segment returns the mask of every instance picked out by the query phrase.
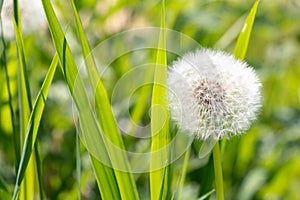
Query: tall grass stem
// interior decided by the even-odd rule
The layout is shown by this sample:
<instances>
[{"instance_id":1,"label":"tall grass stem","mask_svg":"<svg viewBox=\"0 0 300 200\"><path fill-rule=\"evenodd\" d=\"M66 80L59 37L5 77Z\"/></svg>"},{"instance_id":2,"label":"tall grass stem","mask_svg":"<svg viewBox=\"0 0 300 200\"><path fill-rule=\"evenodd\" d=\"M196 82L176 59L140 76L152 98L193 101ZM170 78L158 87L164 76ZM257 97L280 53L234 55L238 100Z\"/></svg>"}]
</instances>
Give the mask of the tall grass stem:
<instances>
[{"instance_id":1,"label":"tall grass stem","mask_svg":"<svg viewBox=\"0 0 300 200\"><path fill-rule=\"evenodd\" d=\"M215 146L214 144L213 153L214 166L215 176L215 184L216 190L217 200L224 200L224 196L223 181L222 168L221 161L221 157L219 145L219 142L216 142Z\"/></svg>"}]
</instances>

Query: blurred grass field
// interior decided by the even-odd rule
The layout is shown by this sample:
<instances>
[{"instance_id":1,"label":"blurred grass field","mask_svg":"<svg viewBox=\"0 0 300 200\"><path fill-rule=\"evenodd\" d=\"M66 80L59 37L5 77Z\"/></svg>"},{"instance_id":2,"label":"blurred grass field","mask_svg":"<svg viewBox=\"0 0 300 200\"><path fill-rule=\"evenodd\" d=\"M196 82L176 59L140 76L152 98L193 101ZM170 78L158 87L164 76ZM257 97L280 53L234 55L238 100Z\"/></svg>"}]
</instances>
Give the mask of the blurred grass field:
<instances>
[{"instance_id":1,"label":"blurred grass field","mask_svg":"<svg viewBox=\"0 0 300 200\"><path fill-rule=\"evenodd\" d=\"M300 185L300 39L300 4L299 0L277 1L262 0L259 5L245 60L254 67L263 84L263 108L257 121L245 135L228 140L223 153L223 171L226 199L248 200L253 199L280 200L278 199L295 200L300 199L299 191ZM38 147L40 155L44 193L47 199L75 199L79 197L76 180L76 129L73 117L71 97L61 70L57 68L45 107L38 135ZM243 26L246 17L255 1L209 1L181 0L179 1L166 1L166 28L178 31L192 38L204 47L221 49L233 53L237 38ZM92 48L113 35L129 29L152 26L159 27L161 5L159 1L127 1L91 0L81 1L77 0L76 3L86 35ZM0 199L10 198L15 186L16 172L16 162L13 141L13 123L20 125L16 121L12 123L3 61L0 70ZM55 51L46 20L38 29L24 35L24 46L32 99L36 97L47 72ZM192 144L188 168L181 199L197 199L213 189L213 164L211 156L199 161L197 155L200 143L196 141ZM76 36L76 27L70 1L52 1L61 24L66 33L66 37L77 63L82 61L80 42ZM10 81L12 103L17 117L20 112L17 103L17 52L15 39L4 38L5 44L1 42L0 51L6 53L6 64ZM138 56L124 55L113 62L103 78L104 85L110 98L117 81L134 65L143 63ZM100 194L86 149L81 144L81 191L82 199L100 199ZM140 199L149 199L149 173L133 174L136 181ZM182 171L184 157L173 163L174 176L171 188L175 191ZM124 142L127 149L143 148L146 144L124 134ZM148 124L150 119L146 111L141 123ZM171 64L175 55L170 55L166 63ZM123 43L115 44L114 48L122 48ZM26 8L20 14L26 16ZM26 29L24 22L22 29ZM125 108L120 107L120 112ZM149 50L149 54L154 54Z\"/></svg>"}]
</instances>

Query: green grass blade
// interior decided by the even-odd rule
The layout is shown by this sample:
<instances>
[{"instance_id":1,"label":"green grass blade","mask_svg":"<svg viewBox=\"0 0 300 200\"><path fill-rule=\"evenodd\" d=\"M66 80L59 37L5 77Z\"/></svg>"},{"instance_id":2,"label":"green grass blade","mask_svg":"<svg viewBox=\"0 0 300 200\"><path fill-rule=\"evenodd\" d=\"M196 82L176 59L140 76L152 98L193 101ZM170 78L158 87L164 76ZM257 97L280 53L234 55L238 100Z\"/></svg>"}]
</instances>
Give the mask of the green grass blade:
<instances>
[{"instance_id":1,"label":"green grass blade","mask_svg":"<svg viewBox=\"0 0 300 200\"><path fill-rule=\"evenodd\" d=\"M1 41L3 48L2 54L1 57L1 63L4 68L4 71L8 96L8 100L10 115L12 124L13 142L16 160L15 164L16 172L18 168L18 164L20 160L20 150L21 152L20 143L20 138L16 130L16 116L14 112L12 95L10 81L10 79L7 66L7 57L6 52L7 46L4 38L3 27L2 18L0 14L0 24L1 34L0 32L1 37ZM3 1L1 1L1 13L2 11Z\"/></svg>"},{"instance_id":2,"label":"green grass blade","mask_svg":"<svg viewBox=\"0 0 300 200\"><path fill-rule=\"evenodd\" d=\"M77 30L81 44L82 50L84 56L89 77L93 89L96 90L96 107L100 125L104 133L107 137L114 144L122 149L125 149L121 135L118 129L117 124L112 112L111 107L107 93L99 76L97 70L91 51L82 26L74 1L72 1L72 5L75 17L77 28ZM121 172L117 170L114 171L118 183L120 194L122 199L138 199L138 195L136 187L133 176L130 172L130 167L128 159L126 154L122 152L122 153L115 152L114 153L112 149L109 153L113 165L118 163L125 167L126 172Z\"/></svg>"},{"instance_id":3,"label":"green grass blade","mask_svg":"<svg viewBox=\"0 0 300 200\"><path fill-rule=\"evenodd\" d=\"M63 68L63 72L78 110L79 120L82 132L83 140L88 150L92 149L92 153L89 151L94 169L98 185L103 199L121 199L117 196L121 194L123 199L134 199L138 198L134 189L134 185L132 174L108 167L98 160L100 159L105 159L106 165L107 163L111 166L119 165L126 171L130 171L126 155L122 152L114 152L111 146L108 146L103 137L91 111L91 107L85 107L90 106L89 101L86 95L82 80L81 80L76 67L74 59L58 22L58 21L49 0L42 0L43 4L50 28L55 46L59 55L61 64ZM116 146L120 147L123 142L115 122L105 89L100 81L96 81L97 85L91 85L96 87L96 98L97 106L100 106L97 114L100 122L101 131L103 131ZM74 85L77 77L76 86L76 91L74 91ZM94 156L100 156L100 158Z\"/></svg>"},{"instance_id":4,"label":"green grass blade","mask_svg":"<svg viewBox=\"0 0 300 200\"><path fill-rule=\"evenodd\" d=\"M35 142L34 149L34 153L36 161L36 169L38 181L39 184L38 184L40 196L40 200L43 200L44 198L44 196L42 184L43 183L42 176L42 165L40 159L38 148L38 144L39 143Z\"/></svg>"},{"instance_id":5,"label":"green grass blade","mask_svg":"<svg viewBox=\"0 0 300 200\"><path fill-rule=\"evenodd\" d=\"M80 141L79 134L77 131L76 136L76 175L77 179L78 195L78 200L81 200L81 164L80 147Z\"/></svg>"},{"instance_id":6,"label":"green grass blade","mask_svg":"<svg viewBox=\"0 0 300 200\"><path fill-rule=\"evenodd\" d=\"M260 0L257 0L253 6L249 14L246 19L245 23L241 32L240 33L234 52L234 56L239 59L242 60L244 60L248 47L249 42L253 26L256 15L257 10Z\"/></svg>"},{"instance_id":7,"label":"green grass blade","mask_svg":"<svg viewBox=\"0 0 300 200\"><path fill-rule=\"evenodd\" d=\"M254 4L250 12L247 17L243 27L240 33L235 47L234 54L234 55L237 59L244 60L248 47L253 26L256 15L256 14L260 0L257 0ZM223 155L225 151L227 141L224 138L221 143L221 155Z\"/></svg>"},{"instance_id":8,"label":"green grass blade","mask_svg":"<svg viewBox=\"0 0 300 200\"><path fill-rule=\"evenodd\" d=\"M202 200L209 199L207 198L215 192L215 189L212 189L212 190L201 196L198 200Z\"/></svg>"},{"instance_id":9,"label":"green grass blade","mask_svg":"<svg viewBox=\"0 0 300 200\"><path fill-rule=\"evenodd\" d=\"M178 191L177 195L177 199L181 199L182 190L184 186L185 179L188 167L188 166L190 155L191 148L188 148L186 152L185 153L183 167L180 179Z\"/></svg>"},{"instance_id":10,"label":"green grass blade","mask_svg":"<svg viewBox=\"0 0 300 200\"><path fill-rule=\"evenodd\" d=\"M46 15L52 35L55 46L58 53L61 64L62 70L74 100L79 110L82 105L85 105L89 102L85 94L80 95L76 96L73 93L74 83L76 79L78 72L75 63L74 59L69 48L66 43L66 40L60 26L56 16L51 5L50 1L44 0L42 2ZM114 172L111 168L106 166L99 161L93 156L90 153L90 156L98 185L100 190L101 195L103 199L120 199L119 193L118 186L116 182ZM94 126L83 127L80 129L87 131L88 135L88 131L97 131L97 127L95 129L94 118L88 113L81 112L79 116L80 121L86 120ZM99 150L105 157L106 153L105 147L101 139L98 144L99 148L104 148ZM82 88L82 93L84 90L84 86L80 85ZM84 137L87 133L83 133ZM98 137L94 140L97 141ZM85 125L85 123L82 124Z\"/></svg>"},{"instance_id":11,"label":"green grass blade","mask_svg":"<svg viewBox=\"0 0 300 200\"><path fill-rule=\"evenodd\" d=\"M165 182L166 180L167 182L167 177L165 176L167 176L166 172L168 169L168 168L166 165L163 169L162 177L161 181L162 181L160 185L161 185L161 187L159 193L158 199L160 200L164 200L166 199L165 190L164 192L165 186L164 188Z\"/></svg>"},{"instance_id":12,"label":"green grass blade","mask_svg":"<svg viewBox=\"0 0 300 200\"><path fill-rule=\"evenodd\" d=\"M30 94L30 90L28 76L26 70L26 61L25 56L23 39L21 31L17 24L16 20L13 18L14 25L16 36L17 46L18 50L19 68L19 89L21 100L20 104L24 106L21 111L21 115L23 119L21 121L21 128L25 133L26 131L26 127L28 120L25 120L29 118L30 110L32 110L32 102ZM25 124L22 123L25 122Z\"/></svg>"},{"instance_id":13,"label":"green grass blade","mask_svg":"<svg viewBox=\"0 0 300 200\"><path fill-rule=\"evenodd\" d=\"M45 104L46 99L54 76L58 61L58 57L59 56L55 55L49 69L43 84L38 95L30 117L26 136L21 158L17 175L16 186L15 184L13 199L16 199L19 191L20 186L25 174L26 169L28 165L31 154L34 147L37 136L39 126Z\"/></svg>"},{"instance_id":14,"label":"green grass blade","mask_svg":"<svg viewBox=\"0 0 300 200\"><path fill-rule=\"evenodd\" d=\"M151 129L152 137L151 152L160 151L159 157L155 156L151 153L150 164L150 185L151 199L155 200L159 198L161 189L163 187L162 192L163 190L162 198L166 199L168 196L171 184L169 179L170 175L170 165L165 165L169 159L169 153L168 149L164 148L170 141L171 137L169 129L169 116L166 99L167 93L166 85L167 75L167 58L166 53L165 18L165 5L163 0L162 2L162 7L161 28L158 47L156 65L155 69L153 90L152 97L151 120ZM166 166L166 169L159 169L157 168Z\"/></svg>"},{"instance_id":15,"label":"green grass blade","mask_svg":"<svg viewBox=\"0 0 300 200\"><path fill-rule=\"evenodd\" d=\"M19 68L18 79L19 102L20 114L20 127L21 145L24 145L24 139L26 136L26 132L27 126L29 119L30 113L32 109L32 104L30 88L28 79L26 63L25 56L24 45L21 28L21 24L20 20L13 17L14 29L15 29L17 45L18 59ZM36 181L35 157L30 155L30 159L28 164L28 168L25 175L22 185L20 194L20 198L30 199L34 198L35 192ZM18 3L14 2L15 9L14 12L19 13L19 10L16 11ZM20 16L18 13L18 18Z\"/></svg>"},{"instance_id":16,"label":"green grass blade","mask_svg":"<svg viewBox=\"0 0 300 200\"><path fill-rule=\"evenodd\" d=\"M98 74L97 68L92 55L90 55L91 51L90 47L89 45L85 34L82 25L76 6L74 0L72 0L72 6L75 18L78 36L80 40L83 56L84 56L87 68L87 70L93 89L95 89L98 82L100 78Z\"/></svg>"},{"instance_id":17,"label":"green grass blade","mask_svg":"<svg viewBox=\"0 0 300 200\"><path fill-rule=\"evenodd\" d=\"M18 1L19 0L13 0L13 9L14 13L13 11L15 21L17 26L21 29L19 30L23 29L21 27L20 12Z\"/></svg>"},{"instance_id":18,"label":"green grass blade","mask_svg":"<svg viewBox=\"0 0 300 200\"><path fill-rule=\"evenodd\" d=\"M113 167L116 166L125 171L120 171L117 169L114 170L121 197L123 199L139 199L136 187L133 176L131 172L129 162L125 151L115 151L115 147L111 145L106 145ZM103 132L106 136L113 144L121 149L125 149L122 138L121 139L121 134L118 129L116 122L111 109L111 106L108 100L107 94L103 85L99 83L96 92L96 96L97 108L97 112L99 121Z\"/></svg>"}]
</instances>

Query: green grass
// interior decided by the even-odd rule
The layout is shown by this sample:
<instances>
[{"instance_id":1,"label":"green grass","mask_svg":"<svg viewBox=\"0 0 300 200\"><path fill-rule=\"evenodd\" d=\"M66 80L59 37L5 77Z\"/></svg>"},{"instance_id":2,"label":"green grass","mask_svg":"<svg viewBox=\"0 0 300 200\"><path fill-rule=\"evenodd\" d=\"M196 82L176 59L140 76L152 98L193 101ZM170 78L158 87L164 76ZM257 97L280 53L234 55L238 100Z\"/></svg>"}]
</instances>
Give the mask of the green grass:
<instances>
[{"instance_id":1,"label":"green grass","mask_svg":"<svg viewBox=\"0 0 300 200\"><path fill-rule=\"evenodd\" d=\"M249 43L252 30L258 7L260 1L258 0L257 0L253 6L249 14L238 38L237 43L234 50L234 56L239 59L242 60L245 58Z\"/></svg>"},{"instance_id":2,"label":"green grass","mask_svg":"<svg viewBox=\"0 0 300 200\"><path fill-rule=\"evenodd\" d=\"M167 148L165 148L169 143L171 139L171 136L169 128L169 123L170 118L166 100L167 90L166 86L167 72L167 60L166 45L165 22L165 4L163 0L162 4L161 21L159 41L157 52L157 57L154 78L153 85L151 109L151 129L152 137L151 152L161 151L159 154L152 154L150 159L150 181L151 199L165 199L170 198L171 172L171 165L167 165L170 160L170 150Z\"/></svg>"},{"instance_id":3,"label":"green grass","mask_svg":"<svg viewBox=\"0 0 300 200\"><path fill-rule=\"evenodd\" d=\"M43 4L55 44L60 60L65 78L68 84L70 92L72 95L79 111L79 121L81 128L84 143L90 153L101 194L103 198L111 198L116 199L120 198L127 199L137 199L138 197L135 184L130 169L126 154L122 151L112 151L114 150L105 139L105 136L121 149L124 149L124 145L117 127L106 92L106 91L99 78L91 75L98 75L93 71L89 73L92 87L95 91L98 119L99 117L100 130L97 126L95 118L93 117L91 107L86 107L89 103L86 96L84 87L80 79L75 62L65 38L49 1L45 0ZM84 56L86 59L87 68L91 70L96 70L92 58L88 57L90 50L81 27L81 23L74 4L73 2L73 8L75 15L80 39ZM110 166L105 166L106 163L116 168L110 168ZM100 161L107 160L105 164L104 164ZM84 109L89 109L85 113ZM119 170L121 169L126 171L124 172ZM102 156L106 153L105 157ZM99 155L101 157L95 157Z\"/></svg>"},{"instance_id":4,"label":"green grass","mask_svg":"<svg viewBox=\"0 0 300 200\"><path fill-rule=\"evenodd\" d=\"M0 111L0 199L63 199L67 197L81 199L200 199L216 199L221 186L224 190L225 199L297 199L300 173L299 146L299 74L299 31L297 6L290 6L276 2L272 6L259 1L245 3L233 2L214 2L206 3L194 1L168 2L136 1L129 2L121 0L114 3L72 0L65 2L52 2L48 0L42 0L43 8L48 22L44 28L44 33L26 33L26 24L21 21L26 16L18 3L14 1L13 15L15 39L6 39L1 28ZM170 120L168 108L166 82L168 67L178 55L168 52L168 31L167 27L189 36L205 47L211 47L217 44L241 60L247 60L258 71L263 83L264 106L261 116L246 135L221 142L221 153L215 165L222 163L223 185L215 188L213 177L214 160L210 154L199 158L202 143L195 141L179 159L174 162L172 155L176 149L167 147L178 131ZM132 121L141 126L150 125L151 138L141 139L132 136L140 133L136 126L129 127L129 135L125 134L118 127L123 119L123 101L118 99L115 103L111 98L114 87L123 76L130 71L132 63L143 64L154 61L155 67L145 71L142 77L149 82L153 80L153 86L140 88L129 101L128 110ZM108 68L100 75L98 69L102 70L101 65L110 52L125 49L122 41L115 43L107 39L124 30L141 26L158 26L160 31L156 47L151 49L137 49L133 52L127 52L108 64ZM69 94L61 94L57 100L49 88L54 87L61 83L68 88ZM141 164L125 151L150 151ZM91 50L105 40L108 48L98 55ZM74 121L71 111L71 101L63 99L65 95L73 99L78 119ZM83 77L79 70L81 57L88 77ZM137 164L145 165L147 169L144 173L135 173L132 169L141 168ZM228 38L227 43L217 41L221 38ZM216 175L217 183L221 183L220 176ZM138 38L134 38L132 42L139 44ZM92 100L88 89L92 89ZM177 145L182 145L183 141L179 141ZM277 11L280 7L282 14ZM148 53L138 54L143 51Z\"/></svg>"},{"instance_id":5,"label":"green grass","mask_svg":"<svg viewBox=\"0 0 300 200\"><path fill-rule=\"evenodd\" d=\"M21 144L22 154L21 159L19 164L18 162L19 167L17 181L13 198L16 199L17 192L21 186L20 197L22 199L27 199L34 198L35 194L35 188L37 184L36 182L38 181L40 192L40 198L43 199L43 193L41 185L41 181L40 166L38 155L38 151L37 147L33 141L34 150L35 154L31 154L31 152L27 150L27 143L32 144L31 139L26 139L33 137L27 132L28 126L28 122L30 122L29 116L33 109L32 104L30 88L28 78L26 62L25 57L24 44L22 34L21 27L20 15L18 7L18 4L15 0L14 5L14 10L15 16L13 19L14 27L16 34L16 40L17 44L19 65L18 84L18 89L20 92L19 98L20 116L19 122L20 124L20 138ZM14 143L17 144L16 140ZM25 165L22 163L25 162Z\"/></svg>"}]
</instances>

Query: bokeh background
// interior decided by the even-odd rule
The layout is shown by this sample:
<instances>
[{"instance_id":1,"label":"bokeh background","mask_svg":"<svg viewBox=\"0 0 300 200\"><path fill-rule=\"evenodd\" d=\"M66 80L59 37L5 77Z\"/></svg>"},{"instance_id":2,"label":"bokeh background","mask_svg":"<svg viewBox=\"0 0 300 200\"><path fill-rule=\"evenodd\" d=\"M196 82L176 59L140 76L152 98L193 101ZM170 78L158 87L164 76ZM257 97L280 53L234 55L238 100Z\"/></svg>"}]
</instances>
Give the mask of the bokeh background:
<instances>
[{"instance_id":1,"label":"bokeh background","mask_svg":"<svg viewBox=\"0 0 300 200\"><path fill-rule=\"evenodd\" d=\"M262 82L263 107L257 121L245 135L230 139L223 150L223 165L226 199L248 200L253 199L280 199L295 200L300 199L299 191L300 187L300 25L300 0L262 0L259 6L246 57L246 61L255 68ZM75 140L76 130L72 112L71 98L61 72L58 67L49 95L39 131L38 140L43 173L43 187L48 199L77 199L76 173ZM220 49L232 53L239 33L254 1L238 0L217 1L177 0L179 1L166 1L166 27L181 32L199 42L203 47ZM93 0L77 1L76 2L90 45L94 47L102 41L122 31L139 27L160 26L160 1L145 0L141 1ZM30 85L33 99L35 98L50 64L54 51L50 33L47 27L47 22L43 18L43 8L36 4L35 11L31 13L30 6L38 3L34 1L28 4L21 0L21 17L29 21L23 23L24 36ZM9 110L4 68L1 65L0 72L0 199L2 194L1 189L4 184L12 192L15 180L15 159L12 141L12 124ZM213 165L211 157L200 160L197 156L200 142L193 142L192 149L182 199L196 199L213 189ZM70 1L52 1L62 26L66 31L66 35L72 51L80 64L81 58L81 48L76 35L75 22ZM1 42L1 55L5 51L15 107L17 114L17 69L16 46L13 33L9 33L9 25L3 27L5 43ZM81 151L82 159L82 172L81 187L83 199L99 199L99 193L87 153L82 145ZM109 94L113 91L114 85L135 61L136 57L126 55L112 63L104 82ZM149 199L149 177L147 173L135 175L141 199ZM182 171L183 157L174 163L174 189ZM145 143L131 137L124 135L125 146L132 149ZM3 25L11 19L9 7L3 7L1 16ZM149 124L149 115L145 111L145 116L140 123ZM171 54L168 60L169 65L175 59Z\"/></svg>"}]
</instances>

